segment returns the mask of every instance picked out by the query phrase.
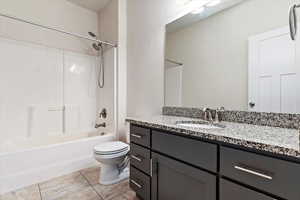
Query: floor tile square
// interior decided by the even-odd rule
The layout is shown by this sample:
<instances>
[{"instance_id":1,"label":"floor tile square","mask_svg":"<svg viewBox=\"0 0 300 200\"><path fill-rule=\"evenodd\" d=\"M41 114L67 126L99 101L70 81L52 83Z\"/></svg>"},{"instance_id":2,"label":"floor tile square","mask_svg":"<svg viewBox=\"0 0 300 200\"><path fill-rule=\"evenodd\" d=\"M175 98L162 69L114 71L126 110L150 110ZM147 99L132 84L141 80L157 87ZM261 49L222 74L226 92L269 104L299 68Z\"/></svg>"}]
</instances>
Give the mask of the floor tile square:
<instances>
[{"instance_id":1,"label":"floor tile square","mask_svg":"<svg viewBox=\"0 0 300 200\"><path fill-rule=\"evenodd\" d=\"M89 184L87 180L82 176L80 172L76 172L71 174L56 178L45 182L40 184L40 188L42 197L43 200L70 200L68 199L77 200L96 200L101 199Z\"/></svg>"},{"instance_id":2,"label":"floor tile square","mask_svg":"<svg viewBox=\"0 0 300 200\"><path fill-rule=\"evenodd\" d=\"M136 195L134 191L130 190L129 190L123 194L120 195L112 198L109 200L140 200Z\"/></svg>"},{"instance_id":3,"label":"floor tile square","mask_svg":"<svg viewBox=\"0 0 300 200\"><path fill-rule=\"evenodd\" d=\"M98 167L93 167L76 172L63 176L46 181L37 185L34 185L0 196L0 200L141 200L136 197L135 193L129 187L129 181L127 180L117 184L107 186L99 184L98 185L100 168Z\"/></svg>"},{"instance_id":4,"label":"floor tile square","mask_svg":"<svg viewBox=\"0 0 300 200\"><path fill-rule=\"evenodd\" d=\"M98 194L94 191L92 187L83 187L85 188L80 188L76 191L68 192L70 191L64 192L59 192L50 194L52 195L44 196L42 194L42 199L45 200L103 200L102 198L98 196Z\"/></svg>"},{"instance_id":5,"label":"floor tile square","mask_svg":"<svg viewBox=\"0 0 300 200\"><path fill-rule=\"evenodd\" d=\"M99 184L94 186L95 190L97 191L104 200L114 200L118 198L119 196L122 200L122 195L125 200L127 195L129 197L133 195L134 194L130 194L131 190L129 187L129 183L128 180L127 180L120 183L112 185L109 185L107 186Z\"/></svg>"},{"instance_id":6,"label":"floor tile square","mask_svg":"<svg viewBox=\"0 0 300 200\"><path fill-rule=\"evenodd\" d=\"M0 200L41 200L40 194L39 190L38 185L33 185L31 186L17 190L13 192L8 193L0 196Z\"/></svg>"},{"instance_id":7,"label":"floor tile square","mask_svg":"<svg viewBox=\"0 0 300 200\"><path fill-rule=\"evenodd\" d=\"M86 178L91 185L94 185L99 184L100 168L101 167L94 167L86 169L80 171L82 175Z\"/></svg>"}]
</instances>

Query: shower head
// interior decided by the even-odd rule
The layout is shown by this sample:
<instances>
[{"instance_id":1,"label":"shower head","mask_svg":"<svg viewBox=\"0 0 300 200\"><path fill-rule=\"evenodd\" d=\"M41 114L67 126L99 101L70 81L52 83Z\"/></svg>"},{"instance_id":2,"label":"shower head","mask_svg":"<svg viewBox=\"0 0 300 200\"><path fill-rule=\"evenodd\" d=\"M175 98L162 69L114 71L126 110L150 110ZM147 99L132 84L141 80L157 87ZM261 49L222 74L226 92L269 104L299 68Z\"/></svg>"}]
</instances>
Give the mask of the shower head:
<instances>
[{"instance_id":1,"label":"shower head","mask_svg":"<svg viewBox=\"0 0 300 200\"><path fill-rule=\"evenodd\" d=\"M100 46L98 44L94 43L92 45L95 50L98 51L100 50Z\"/></svg>"},{"instance_id":2,"label":"shower head","mask_svg":"<svg viewBox=\"0 0 300 200\"><path fill-rule=\"evenodd\" d=\"M92 32L88 32L88 34L92 37L97 38L97 35Z\"/></svg>"},{"instance_id":3,"label":"shower head","mask_svg":"<svg viewBox=\"0 0 300 200\"><path fill-rule=\"evenodd\" d=\"M98 43L94 43L92 44L93 48L97 51L101 51L100 50L102 44L100 43L96 44ZM97 39L97 35L96 34L92 32L88 32L88 34L92 37Z\"/></svg>"}]
</instances>

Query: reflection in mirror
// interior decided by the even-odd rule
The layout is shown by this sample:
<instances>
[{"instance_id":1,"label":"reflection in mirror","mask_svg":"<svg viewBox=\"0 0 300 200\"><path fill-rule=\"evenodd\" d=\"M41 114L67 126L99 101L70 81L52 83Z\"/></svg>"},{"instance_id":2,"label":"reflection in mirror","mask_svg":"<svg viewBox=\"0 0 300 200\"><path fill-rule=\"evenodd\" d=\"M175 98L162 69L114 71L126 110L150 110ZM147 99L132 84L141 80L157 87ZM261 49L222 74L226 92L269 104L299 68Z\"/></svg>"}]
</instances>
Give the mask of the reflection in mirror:
<instances>
[{"instance_id":1,"label":"reflection in mirror","mask_svg":"<svg viewBox=\"0 0 300 200\"><path fill-rule=\"evenodd\" d=\"M165 80L165 106L204 107L217 108L223 106L228 110L244 110L266 112L300 113L300 65L299 40L292 41L290 37L288 15L289 8L298 1L296 0L213 0L210 5L201 6L185 16L167 25L166 43Z\"/></svg>"}]
</instances>

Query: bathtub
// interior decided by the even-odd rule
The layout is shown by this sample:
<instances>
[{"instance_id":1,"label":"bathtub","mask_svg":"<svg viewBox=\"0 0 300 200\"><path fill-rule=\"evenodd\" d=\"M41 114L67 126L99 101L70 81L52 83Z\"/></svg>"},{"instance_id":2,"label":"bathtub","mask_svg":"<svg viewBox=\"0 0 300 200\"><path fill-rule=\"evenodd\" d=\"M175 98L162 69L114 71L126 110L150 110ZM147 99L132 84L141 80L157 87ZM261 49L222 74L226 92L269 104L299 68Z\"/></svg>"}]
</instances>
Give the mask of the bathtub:
<instances>
[{"instance_id":1,"label":"bathtub","mask_svg":"<svg viewBox=\"0 0 300 200\"><path fill-rule=\"evenodd\" d=\"M96 162L93 158L93 147L98 144L109 141L115 140L115 134L107 134L87 133L83 134L70 136L55 136L44 138L39 138L23 140L7 141L0 141L0 195L17 189L41 182L85 168L86 168L96 165Z\"/></svg>"}]
</instances>

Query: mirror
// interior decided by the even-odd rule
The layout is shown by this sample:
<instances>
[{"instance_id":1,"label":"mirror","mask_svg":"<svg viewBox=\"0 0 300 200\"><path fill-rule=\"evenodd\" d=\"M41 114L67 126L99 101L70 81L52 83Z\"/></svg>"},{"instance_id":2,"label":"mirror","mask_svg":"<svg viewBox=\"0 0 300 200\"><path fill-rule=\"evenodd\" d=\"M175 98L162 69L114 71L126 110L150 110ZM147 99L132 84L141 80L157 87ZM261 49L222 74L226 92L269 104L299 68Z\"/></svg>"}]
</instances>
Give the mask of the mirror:
<instances>
[{"instance_id":1,"label":"mirror","mask_svg":"<svg viewBox=\"0 0 300 200\"><path fill-rule=\"evenodd\" d=\"M290 37L288 15L289 8L295 3L300 3L295 0L210 0L206 1L199 1L199 6L194 11L171 23L166 26L165 79L165 106L192 107L207 107L215 109L224 106L226 110L233 110L286 113L300 113L300 64L299 39L293 42Z\"/></svg>"}]
</instances>

